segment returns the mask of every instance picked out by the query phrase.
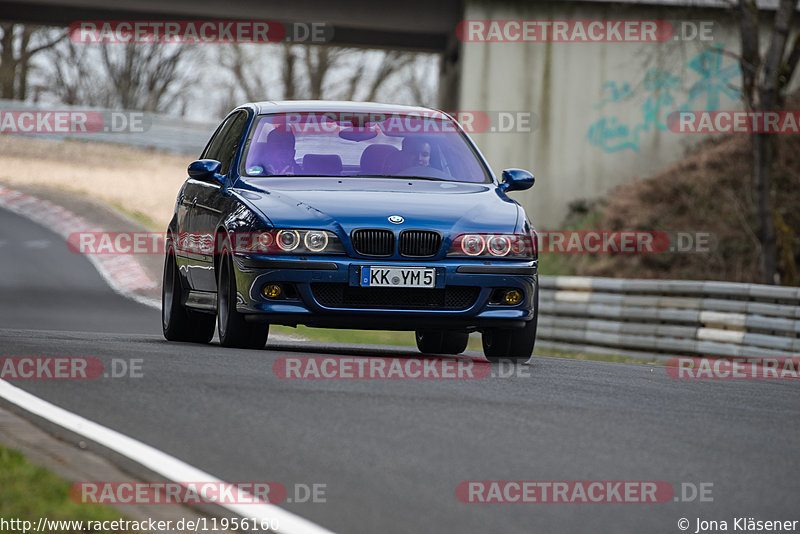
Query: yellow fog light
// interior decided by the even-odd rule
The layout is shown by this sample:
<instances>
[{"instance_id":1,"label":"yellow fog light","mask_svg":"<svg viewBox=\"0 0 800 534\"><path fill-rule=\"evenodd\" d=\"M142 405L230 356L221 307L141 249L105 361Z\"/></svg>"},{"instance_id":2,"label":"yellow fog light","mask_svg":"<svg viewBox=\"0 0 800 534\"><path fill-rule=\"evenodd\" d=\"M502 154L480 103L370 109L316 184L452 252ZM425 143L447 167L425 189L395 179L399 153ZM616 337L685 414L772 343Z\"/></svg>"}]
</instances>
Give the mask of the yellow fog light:
<instances>
[{"instance_id":1,"label":"yellow fog light","mask_svg":"<svg viewBox=\"0 0 800 534\"><path fill-rule=\"evenodd\" d=\"M513 289L506 292L503 298L503 302L508 305L515 305L521 303L523 296L519 290Z\"/></svg>"},{"instance_id":2,"label":"yellow fog light","mask_svg":"<svg viewBox=\"0 0 800 534\"><path fill-rule=\"evenodd\" d=\"M282 289L280 285L276 284L269 284L264 287L263 291L264 295L268 298L279 298L282 294Z\"/></svg>"}]
</instances>

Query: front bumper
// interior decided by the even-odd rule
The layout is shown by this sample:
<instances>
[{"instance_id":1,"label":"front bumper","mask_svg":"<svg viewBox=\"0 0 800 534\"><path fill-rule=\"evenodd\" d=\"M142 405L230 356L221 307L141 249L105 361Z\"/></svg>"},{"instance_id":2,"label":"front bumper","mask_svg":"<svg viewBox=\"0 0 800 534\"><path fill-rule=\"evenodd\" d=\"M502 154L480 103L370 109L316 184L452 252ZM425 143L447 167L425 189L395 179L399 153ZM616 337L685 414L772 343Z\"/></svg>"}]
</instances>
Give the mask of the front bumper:
<instances>
[{"instance_id":1,"label":"front bumper","mask_svg":"<svg viewBox=\"0 0 800 534\"><path fill-rule=\"evenodd\" d=\"M343 256L327 256L318 258L235 255L234 259L238 296L237 309L251 321L263 321L275 324L321 326L342 328L411 330L423 327L474 329L489 327L523 327L536 313L535 290L538 279L535 261L468 261L463 259L390 261L355 259ZM361 266L427 267L436 268L436 283L434 289L388 288L372 293L359 286ZM297 298L285 300L269 299L263 295L262 288L269 283L292 283L297 291ZM504 305L490 301L496 288L517 288L525 295L518 305ZM339 293L346 296L337 301ZM415 291L420 300L416 303Z\"/></svg>"}]
</instances>

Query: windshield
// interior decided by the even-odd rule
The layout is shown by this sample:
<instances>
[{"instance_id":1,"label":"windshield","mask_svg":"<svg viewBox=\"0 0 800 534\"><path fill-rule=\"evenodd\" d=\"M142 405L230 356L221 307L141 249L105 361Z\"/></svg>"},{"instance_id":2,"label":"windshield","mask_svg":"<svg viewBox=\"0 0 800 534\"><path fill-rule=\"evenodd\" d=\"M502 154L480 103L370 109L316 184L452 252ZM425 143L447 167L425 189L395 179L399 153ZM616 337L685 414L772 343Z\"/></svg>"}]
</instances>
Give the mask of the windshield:
<instances>
[{"instance_id":1,"label":"windshield","mask_svg":"<svg viewBox=\"0 0 800 534\"><path fill-rule=\"evenodd\" d=\"M259 116L251 129L240 172L243 176L380 176L483 183L491 182L490 175L465 137L458 129L455 122L432 110L429 116L419 113L375 113L333 112L283 113Z\"/></svg>"}]
</instances>

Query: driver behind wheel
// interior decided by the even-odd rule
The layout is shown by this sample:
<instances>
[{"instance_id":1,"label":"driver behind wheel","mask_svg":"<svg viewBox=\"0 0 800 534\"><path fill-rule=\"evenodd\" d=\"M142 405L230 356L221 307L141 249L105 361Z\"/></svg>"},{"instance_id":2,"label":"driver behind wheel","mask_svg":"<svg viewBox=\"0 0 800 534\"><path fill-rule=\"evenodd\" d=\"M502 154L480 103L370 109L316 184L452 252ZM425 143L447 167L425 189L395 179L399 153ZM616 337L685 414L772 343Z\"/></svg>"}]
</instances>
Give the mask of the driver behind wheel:
<instances>
[{"instance_id":1,"label":"driver behind wheel","mask_svg":"<svg viewBox=\"0 0 800 534\"><path fill-rule=\"evenodd\" d=\"M411 136L404 138L401 152L409 167L417 166L424 167L430 167L431 147L430 143L418 137Z\"/></svg>"}]
</instances>

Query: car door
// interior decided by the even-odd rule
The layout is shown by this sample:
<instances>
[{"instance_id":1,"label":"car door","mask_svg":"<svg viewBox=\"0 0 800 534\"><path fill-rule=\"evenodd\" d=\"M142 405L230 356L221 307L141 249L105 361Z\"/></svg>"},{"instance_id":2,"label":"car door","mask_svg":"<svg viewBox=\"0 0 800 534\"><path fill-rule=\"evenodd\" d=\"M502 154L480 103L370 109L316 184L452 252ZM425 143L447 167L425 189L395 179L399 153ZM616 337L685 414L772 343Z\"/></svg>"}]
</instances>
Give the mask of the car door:
<instances>
[{"instance_id":1,"label":"car door","mask_svg":"<svg viewBox=\"0 0 800 534\"><path fill-rule=\"evenodd\" d=\"M187 279L192 289L198 289L195 279L196 272L204 266L204 255L201 250L201 238L199 220L197 210L197 204L208 182L189 177L185 182L178 200L178 264L187 274ZM200 159L215 159L225 138L233 122L233 115L221 123L201 154ZM198 279L202 281L202 275Z\"/></svg>"},{"instance_id":2,"label":"car door","mask_svg":"<svg viewBox=\"0 0 800 534\"><path fill-rule=\"evenodd\" d=\"M213 269L215 249L214 244L214 235L222 215L223 184L214 179L207 181L199 181L193 187L192 225L201 245L200 254L196 255L193 261L191 275L194 289L202 291L216 291L216 277ZM242 139L247 120L247 112L239 111L228 118L223 129L220 142L210 146L206 158L220 161L221 165L220 174L228 179L232 178L235 171L233 164Z\"/></svg>"},{"instance_id":3,"label":"car door","mask_svg":"<svg viewBox=\"0 0 800 534\"><path fill-rule=\"evenodd\" d=\"M188 177L182 187L178 197L176 209L177 235L175 236L176 242L176 258L180 271L185 273L186 278L192 288L194 287L190 276L192 264L197 261L196 244L193 225L195 201L199 187L198 180ZM209 153L214 152L214 147L219 145L223 141L227 121L223 121L215 131L202 153L200 159L206 158Z\"/></svg>"}]
</instances>

